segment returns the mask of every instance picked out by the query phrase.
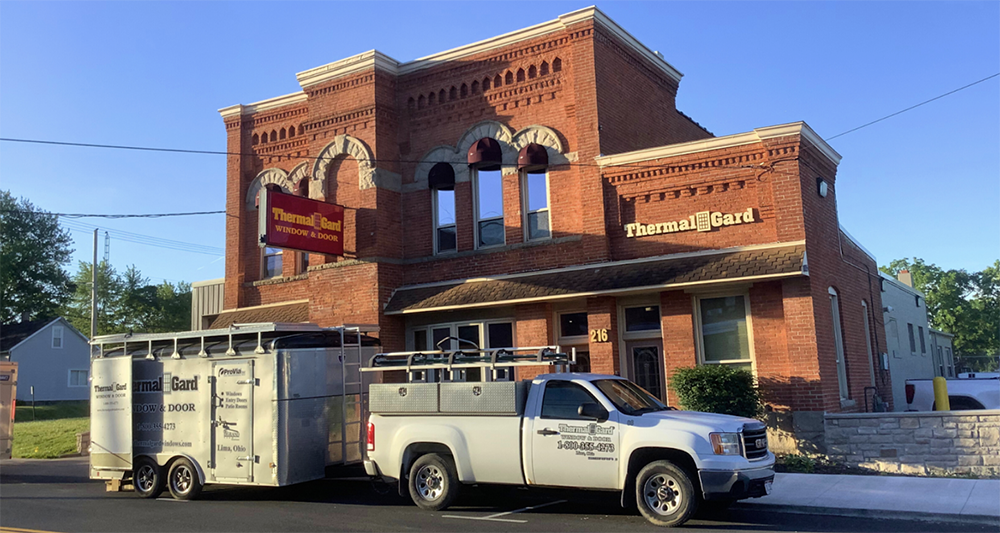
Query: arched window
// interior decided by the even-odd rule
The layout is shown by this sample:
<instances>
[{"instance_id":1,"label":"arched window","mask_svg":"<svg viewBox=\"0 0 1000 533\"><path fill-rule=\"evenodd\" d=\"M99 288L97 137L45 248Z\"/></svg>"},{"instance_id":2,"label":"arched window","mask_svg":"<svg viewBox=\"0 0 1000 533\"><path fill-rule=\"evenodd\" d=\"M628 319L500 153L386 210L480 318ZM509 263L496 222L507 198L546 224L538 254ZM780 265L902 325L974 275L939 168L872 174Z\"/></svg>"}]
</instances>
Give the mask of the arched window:
<instances>
[{"instance_id":1,"label":"arched window","mask_svg":"<svg viewBox=\"0 0 1000 533\"><path fill-rule=\"evenodd\" d=\"M259 142L259 138L258 134L254 133L252 137L252 145L257 145Z\"/></svg>"},{"instance_id":2,"label":"arched window","mask_svg":"<svg viewBox=\"0 0 1000 533\"><path fill-rule=\"evenodd\" d=\"M461 86L460 91L460 98L464 98L468 96L468 87L464 82Z\"/></svg>"},{"instance_id":3,"label":"arched window","mask_svg":"<svg viewBox=\"0 0 1000 533\"><path fill-rule=\"evenodd\" d=\"M524 69L518 69L518 70L516 74L516 78L518 82L522 82L526 80L525 76L526 76Z\"/></svg>"},{"instance_id":4,"label":"arched window","mask_svg":"<svg viewBox=\"0 0 1000 533\"><path fill-rule=\"evenodd\" d=\"M528 70L528 78L531 79L537 77L537 70L535 66L531 65Z\"/></svg>"},{"instance_id":5,"label":"arched window","mask_svg":"<svg viewBox=\"0 0 1000 533\"><path fill-rule=\"evenodd\" d=\"M523 225L526 240L532 240L543 239L551 237L548 193L548 178L547 174L548 160L548 155L545 147L532 142L521 149L518 156L518 168L521 174L522 208L524 215Z\"/></svg>"},{"instance_id":6,"label":"arched window","mask_svg":"<svg viewBox=\"0 0 1000 533\"><path fill-rule=\"evenodd\" d=\"M505 76L505 85L509 85L513 84L514 80L514 74L510 71L508 71Z\"/></svg>"},{"instance_id":7,"label":"arched window","mask_svg":"<svg viewBox=\"0 0 1000 533\"><path fill-rule=\"evenodd\" d=\"M286 139L286 130L285 128L281 128L279 132L279 140L283 140Z\"/></svg>"},{"instance_id":8,"label":"arched window","mask_svg":"<svg viewBox=\"0 0 1000 533\"><path fill-rule=\"evenodd\" d=\"M849 391L846 364L846 355L841 320L840 305L838 293L833 287L829 287L828 292L830 296L830 301L832 316L832 323L838 380L840 396L842 401L849 399Z\"/></svg>"},{"instance_id":9,"label":"arched window","mask_svg":"<svg viewBox=\"0 0 1000 533\"><path fill-rule=\"evenodd\" d=\"M548 62L543 61L540 66L540 75L544 76L548 74L549 72L549 66Z\"/></svg>"},{"instance_id":10,"label":"arched window","mask_svg":"<svg viewBox=\"0 0 1000 533\"><path fill-rule=\"evenodd\" d=\"M299 125L298 128L298 134L300 135L304 133L304 127L303 125Z\"/></svg>"},{"instance_id":11,"label":"arched window","mask_svg":"<svg viewBox=\"0 0 1000 533\"><path fill-rule=\"evenodd\" d=\"M298 196L308 198L309 196L310 177L304 176L295 184L294 193ZM296 268L298 274L306 273L309 265L310 258L310 254L305 252L299 252Z\"/></svg>"},{"instance_id":12,"label":"arched window","mask_svg":"<svg viewBox=\"0 0 1000 533\"><path fill-rule=\"evenodd\" d=\"M562 68L561 59L557 57L553 59L552 66L552 71L555 72L560 72Z\"/></svg>"},{"instance_id":13,"label":"arched window","mask_svg":"<svg viewBox=\"0 0 1000 533\"><path fill-rule=\"evenodd\" d=\"M432 194L432 204L434 228L434 247L435 253L444 253L457 251L457 237L455 211L455 180L454 169L450 164L442 162L434 165L430 170L428 176L428 184Z\"/></svg>"},{"instance_id":14,"label":"arched window","mask_svg":"<svg viewBox=\"0 0 1000 533\"><path fill-rule=\"evenodd\" d=\"M498 142L493 138L485 137L473 143L468 152L467 159L473 178L475 232L477 248L504 245L505 239L501 164L502 160L502 150Z\"/></svg>"},{"instance_id":15,"label":"arched window","mask_svg":"<svg viewBox=\"0 0 1000 533\"><path fill-rule=\"evenodd\" d=\"M261 136L260 140L261 144L266 144L268 141L268 133L266 132L264 132Z\"/></svg>"},{"instance_id":16,"label":"arched window","mask_svg":"<svg viewBox=\"0 0 1000 533\"><path fill-rule=\"evenodd\" d=\"M277 132L274 130L273 129L270 133L270 141L272 142L276 142L277 140Z\"/></svg>"},{"instance_id":17,"label":"arched window","mask_svg":"<svg viewBox=\"0 0 1000 533\"><path fill-rule=\"evenodd\" d=\"M436 93L432 92L428 95L428 105L435 105L436 101L437 98Z\"/></svg>"},{"instance_id":18,"label":"arched window","mask_svg":"<svg viewBox=\"0 0 1000 533\"><path fill-rule=\"evenodd\" d=\"M446 100L446 93L444 89L441 89L439 93L439 103L444 103Z\"/></svg>"},{"instance_id":19,"label":"arched window","mask_svg":"<svg viewBox=\"0 0 1000 533\"><path fill-rule=\"evenodd\" d=\"M458 95L458 91L456 87L452 86L449 91L449 100L453 100L457 99Z\"/></svg>"},{"instance_id":20,"label":"arched window","mask_svg":"<svg viewBox=\"0 0 1000 533\"><path fill-rule=\"evenodd\" d=\"M482 85L482 88L484 92L490 89L491 87L491 81L489 77L485 78L484 78Z\"/></svg>"},{"instance_id":21,"label":"arched window","mask_svg":"<svg viewBox=\"0 0 1000 533\"><path fill-rule=\"evenodd\" d=\"M502 86L503 82L501 77L498 73L494 78L493 82L493 86L494 88L498 88Z\"/></svg>"},{"instance_id":22,"label":"arched window","mask_svg":"<svg viewBox=\"0 0 1000 533\"><path fill-rule=\"evenodd\" d=\"M296 134L296 128L295 126L291 126L288 130L288 134L289 138L294 137Z\"/></svg>"},{"instance_id":23,"label":"arched window","mask_svg":"<svg viewBox=\"0 0 1000 533\"><path fill-rule=\"evenodd\" d=\"M472 83L471 88L471 94L476 95L479 91L480 85L478 80Z\"/></svg>"}]
</instances>

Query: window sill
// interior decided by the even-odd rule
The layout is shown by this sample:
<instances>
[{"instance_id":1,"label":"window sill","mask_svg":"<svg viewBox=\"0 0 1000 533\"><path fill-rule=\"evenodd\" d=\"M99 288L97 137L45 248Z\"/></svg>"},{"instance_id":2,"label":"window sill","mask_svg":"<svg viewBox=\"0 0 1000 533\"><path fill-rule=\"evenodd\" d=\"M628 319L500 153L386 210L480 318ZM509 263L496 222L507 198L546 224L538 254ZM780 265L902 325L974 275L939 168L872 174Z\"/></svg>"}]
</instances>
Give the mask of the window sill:
<instances>
[{"instance_id":1,"label":"window sill","mask_svg":"<svg viewBox=\"0 0 1000 533\"><path fill-rule=\"evenodd\" d=\"M480 248L475 250L453 252L403 260L402 265L417 264L445 259L453 259L474 256L541 246L554 245L581 241L583 236L577 235L570 235L570 236L531 241L507 245L500 245Z\"/></svg>"},{"instance_id":2,"label":"window sill","mask_svg":"<svg viewBox=\"0 0 1000 533\"><path fill-rule=\"evenodd\" d=\"M304 280L308 278L307 274L302 274L294 276L271 278L249 282L244 284L244 286L252 286L254 287L280 284L297 281Z\"/></svg>"}]
</instances>

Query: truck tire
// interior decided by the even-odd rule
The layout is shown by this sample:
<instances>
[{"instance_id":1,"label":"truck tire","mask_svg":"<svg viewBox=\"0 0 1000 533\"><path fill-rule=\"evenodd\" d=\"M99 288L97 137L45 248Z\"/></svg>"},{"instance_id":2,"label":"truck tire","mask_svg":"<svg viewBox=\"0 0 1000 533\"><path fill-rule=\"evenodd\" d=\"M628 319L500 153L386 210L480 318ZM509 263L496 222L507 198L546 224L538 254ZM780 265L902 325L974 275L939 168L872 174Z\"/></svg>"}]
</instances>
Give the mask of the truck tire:
<instances>
[{"instance_id":1,"label":"truck tire","mask_svg":"<svg viewBox=\"0 0 1000 533\"><path fill-rule=\"evenodd\" d=\"M202 489L202 484L200 481L198 473L191 461L183 457L178 459L171 465L167 479L168 488L171 494L175 499L182 500L191 500L197 498Z\"/></svg>"},{"instance_id":2,"label":"truck tire","mask_svg":"<svg viewBox=\"0 0 1000 533\"><path fill-rule=\"evenodd\" d=\"M133 470L132 479L135 492L142 498L155 499L161 494L165 486L164 473L163 468L150 458L144 456L138 458L135 462Z\"/></svg>"},{"instance_id":3,"label":"truck tire","mask_svg":"<svg viewBox=\"0 0 1000 533\"><path fill-rule=\"evenodd\" d=\"M652 462L641 469L636 479L636 501L641 514L650 522L656 525L666 527L679 526L688 520L696 511L698 499L691 481L687 472L670 461L661 460Z\"/></svg>"},{"instance_id":4,"label":"truck tire","mask_svg":"<svg viewBox=\"0 0 1000 533\"><path fill-rule=\"evenodd\" d=\"M460 483L451 460L436 454L426 454L419 457L411 467L408 485L411 498L417 506L424 510L437 511L447 508L456 498L460 489Z\"/></svg>"}]
</instances>

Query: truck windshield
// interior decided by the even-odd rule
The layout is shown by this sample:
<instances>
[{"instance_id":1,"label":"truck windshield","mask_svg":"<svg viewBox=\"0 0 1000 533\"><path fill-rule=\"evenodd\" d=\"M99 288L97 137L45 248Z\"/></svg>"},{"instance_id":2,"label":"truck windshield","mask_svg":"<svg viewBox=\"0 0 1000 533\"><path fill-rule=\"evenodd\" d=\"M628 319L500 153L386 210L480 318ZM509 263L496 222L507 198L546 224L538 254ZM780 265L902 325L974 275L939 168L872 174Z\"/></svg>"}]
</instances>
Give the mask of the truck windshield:
<instances>
[{"instance_id":1,"label":"truck windshield","mask_svg":"<svg viewBox=\"0 0 1000 533\"><path fill-rule=\"evenodd\" d=\"M629 415L640 415L647 412L666 410L670 409L648 392L630 381L622 379L595 380L593 384L606 395L619 411Z\"/></svg>"}]
</instances>

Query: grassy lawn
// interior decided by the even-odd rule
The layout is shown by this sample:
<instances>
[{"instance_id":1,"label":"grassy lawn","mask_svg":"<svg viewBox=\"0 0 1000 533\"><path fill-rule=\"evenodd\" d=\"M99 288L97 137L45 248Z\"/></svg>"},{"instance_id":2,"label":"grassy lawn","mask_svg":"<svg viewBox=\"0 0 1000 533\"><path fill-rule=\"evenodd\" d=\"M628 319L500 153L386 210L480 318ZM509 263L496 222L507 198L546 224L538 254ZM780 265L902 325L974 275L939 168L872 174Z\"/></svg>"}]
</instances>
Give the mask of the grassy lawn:
<instances>
[{"instance_id":1,"label":"grassy lawn","mask_svg":"<svg viewBox=\"0 0 1000 533\"><path fill-rule=\"evenodd\" d=\"M63 402L51 405L37 405L34 410L34 422L30 402L18 402L15 412L14 439L12 454L14 458L55 458L76 453L76 433L89 431L89 401Z\"/></svg>"}]
</instances>

